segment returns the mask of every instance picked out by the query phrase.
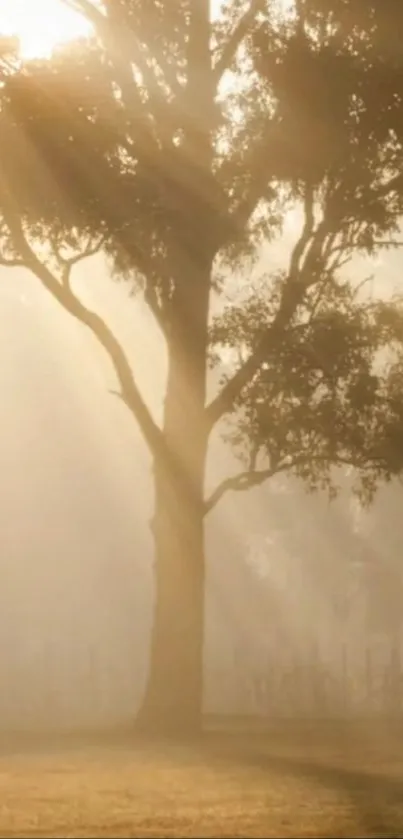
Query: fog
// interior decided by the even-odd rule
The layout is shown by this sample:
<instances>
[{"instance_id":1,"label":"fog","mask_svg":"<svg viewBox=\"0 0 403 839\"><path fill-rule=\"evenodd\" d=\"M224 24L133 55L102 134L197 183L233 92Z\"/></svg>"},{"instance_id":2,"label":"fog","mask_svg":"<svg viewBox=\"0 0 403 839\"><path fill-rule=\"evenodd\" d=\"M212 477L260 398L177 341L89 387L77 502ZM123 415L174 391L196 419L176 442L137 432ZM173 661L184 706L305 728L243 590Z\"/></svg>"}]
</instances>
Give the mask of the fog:
<instances>
[{"instance_id":1,"label":"fog","mask_svg":"<svg viewBox=\"0 0 403 839\"><path fill-rule=\"evenodd\" d=\"M152 545L149 524L152 508L152 488L149 458L132 418L111 391L116 386L110 365L90 335L58 307L31 276L20 271L0 271L1 506L0 715L1 727L82 726L124 722L133 716L140 702L146 675L152 600ZM207 533L208 565L206 651L206 706L210 711L313 714L312 693L306 695L307 672L324 672L333 697L332 713L382 708L378 693L368 694L369 681L384 684L390 662L401 644L401 627L391 634L388 627L368 630L368 609L360 593L359 577L353 584L354 609L338 614L333 605L337 579L344 600L351 578L350 547L335 516L346 515L344 507L329 508L325 499L307 498L299 486L276 484L241 495L228 496L209 518ZM165 354L155 326L139 300L129 297L127 286L110 282L102 261L96 258L82 266L76 280L87 303L105 315L129 351L139 384L155 414L160 414ZM217 439L213 442L209 485L236 467L231 455ZM385 289L394 289L403 265L397 256L375 267ZM380 521L391 497L401 506L400 486L381 493L373 511L364 519L367 530L375 514ZM397 550L392 548L384 555L371 537L371 551L383 561L384 576ZM397 546L403 534L395 532ZM394 672L401 673L394 658Z\"/></svg>"}]
</instances>

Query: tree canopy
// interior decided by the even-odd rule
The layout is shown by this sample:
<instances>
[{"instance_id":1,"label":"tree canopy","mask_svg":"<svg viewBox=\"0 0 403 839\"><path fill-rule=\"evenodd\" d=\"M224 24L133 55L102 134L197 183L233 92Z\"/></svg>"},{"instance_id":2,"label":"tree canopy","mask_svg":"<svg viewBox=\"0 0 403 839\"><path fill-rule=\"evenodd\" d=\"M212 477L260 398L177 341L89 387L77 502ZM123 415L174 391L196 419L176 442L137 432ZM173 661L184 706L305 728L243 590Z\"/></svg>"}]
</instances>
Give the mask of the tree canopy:
<instances>
[{"instance_id":1,"label":"tree canopy","mask_svg":"<svg viewBox=\"0 0 403 839\"><path fill-rule=\"evenodd\" d=\"M279 470L293 470L313 487L330 485L333 464L354 464L361 478L361 488L369 498L379 480L400 472L403 466L403 312L400 300L381 301L368 298L354 280L354 258L398 246L403 203L403 59L400 46L403 29L403 10L398 0L300 0L287 4L271 0L226 0L210 22L191 0L169 3L130 1L93 3L81 0L71 3L93 22L94 36L56 50L51 60L20 62L16 43L4 40L0 102L0 190L2 263L28 264L63 305L94 330L115 361L124 400L135 413L145 411L114 336L75 299L67 277L76 260L102 248L114 272L143 292L168 342L181 315L174 294L180 255L210 253L215 259L211 293L227 295L230 272L243 276L243 300L232 299L211 322L211 364L217 363L222 347L232 350L234 365L204 415L209 429L224 416L231 416L230 438L245 460L245 471L225 483L205 504L209 510L226 489L240 489L258 483ZM257 288L248 279L264 243L280 237L289 209L298 207L302 226L282 272L265 265ZM188 270L188 294L192 297L197 279ZM202 27L210 27L207 42L201 37Z\"/></svg>"}]
</instances>

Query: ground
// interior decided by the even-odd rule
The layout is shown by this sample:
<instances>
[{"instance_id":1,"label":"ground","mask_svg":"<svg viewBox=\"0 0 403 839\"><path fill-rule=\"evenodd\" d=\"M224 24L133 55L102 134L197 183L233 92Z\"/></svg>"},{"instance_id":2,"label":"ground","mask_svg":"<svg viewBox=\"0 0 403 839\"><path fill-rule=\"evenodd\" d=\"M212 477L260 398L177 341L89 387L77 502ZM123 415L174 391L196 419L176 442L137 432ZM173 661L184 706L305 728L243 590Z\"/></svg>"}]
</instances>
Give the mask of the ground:
<instances>
[{"instance_id":1,"label":"ground","mask_svg":"<svg viewBox=\"0 0 403 839\"><path fill-rule=\"evenodd\" d=\"M71 737L57 742L22 742L3 738L0 748L0 837L292 837L403 837L403 728L384 724L314 725L290 723L271 727L267 731L210 735L195 744L151 743L124 736L108 740L79 740Z\"/></svg>"}]
</instances>

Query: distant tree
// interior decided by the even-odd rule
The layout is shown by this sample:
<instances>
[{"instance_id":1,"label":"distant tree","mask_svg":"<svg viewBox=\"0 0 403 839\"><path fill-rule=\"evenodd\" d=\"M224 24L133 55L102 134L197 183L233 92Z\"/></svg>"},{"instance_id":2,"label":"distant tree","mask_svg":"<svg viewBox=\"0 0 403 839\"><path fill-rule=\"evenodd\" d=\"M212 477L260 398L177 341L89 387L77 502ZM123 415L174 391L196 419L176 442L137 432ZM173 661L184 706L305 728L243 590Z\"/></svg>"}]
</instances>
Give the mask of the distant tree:
<instances>
[{"instance_id":1,"label":"distant tree","mask_svg":"<svg viewBox=\"0 0 403 839\"><path fill-rule=\"evenodd\" d=\"M301 476L310 488L331 487L334 465L349 463L356 468L362 493L369 499L380 479L403 467L402 335L403 315L400 302L367 301L354 284L353 256L396 246L403 207L402 38L403 9L398 1L297 0L287 5L277 0L226 0L213 20L209 0L93 0L69 0L93 25L94 37L56 51L51 61L21 62L8 44L1 65L0 156L1 263L29 268L64 309L89 328L110 356L118 379L121 398L136 419L153 456L155 485L155 602L149 679L141 715L142 724L154 728L195 730L201 725L204 617L204 520L226 491L253 487L281 471ZM70 281L74 264L99 250L108 256L114 272L142 291L165 339L168 364L163 423L159 428L143 400L121 343L105 321L77 298ZM206 454L212 429L222 420L230 421L229 437L243 461L241 474L228 478L206 499L204 488ZM263 270L258 289L250 284L250 266L258 261L262 244L280 236L289 207L299 208L302 224L284 271ZM233 355L234 367L209 405L206 396L207 375L225 346ZM242 292L214 319L214 299L233 288L232 274L241 277Z\"/></svg>"},{"instance_id":2,"label":"distant tree","mask_svg":"<svg viewBox=\"0 0 403 839\"><path fill-rule=\"evenodd\" d=\"M361 519L360 534L362 545L361 561L358 566L360 589L366 600L367 612L367 623L369 630L388 638L391 647L399 648L402 642L403 618L403 569L401 559L401 552L403 529L401 512L402 506L402 488L391 483L381 492L372 508L363 512Z\"/></svg>"}]
</instances>

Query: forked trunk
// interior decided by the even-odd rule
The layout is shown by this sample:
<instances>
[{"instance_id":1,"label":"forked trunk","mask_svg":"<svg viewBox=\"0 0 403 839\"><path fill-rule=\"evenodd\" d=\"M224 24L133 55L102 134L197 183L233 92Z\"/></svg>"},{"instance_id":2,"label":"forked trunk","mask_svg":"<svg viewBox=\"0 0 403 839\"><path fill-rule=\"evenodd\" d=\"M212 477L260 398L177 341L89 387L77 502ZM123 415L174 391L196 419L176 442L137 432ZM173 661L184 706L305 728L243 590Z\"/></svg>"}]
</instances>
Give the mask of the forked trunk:
<instances>
[{"instance_id":1,"label":"forked trunk","mask_svg":"<svg viewBox=\"0 0 403 839\"><path fill-rule=\"evenodd\" d=\"M149 678L140 720L148 730L169 733L195 733L201 728L203 695L204 575L203 491L208 434L205 424L206 377L208 334L208 315L212 265L217 246L214 213L216 198L212 166L211 126L215 111L210 42L210 0L195 0L190 5L187 39L187 82L184 103L184 121L180 165L172 173L171 194L175 220L167 239L167 259L172 273L173 289L169 307L167 336L168 350L168 374L164 422L165 453L157 456L155 462L155 600Z\"/></svg>"}]
</instances>

